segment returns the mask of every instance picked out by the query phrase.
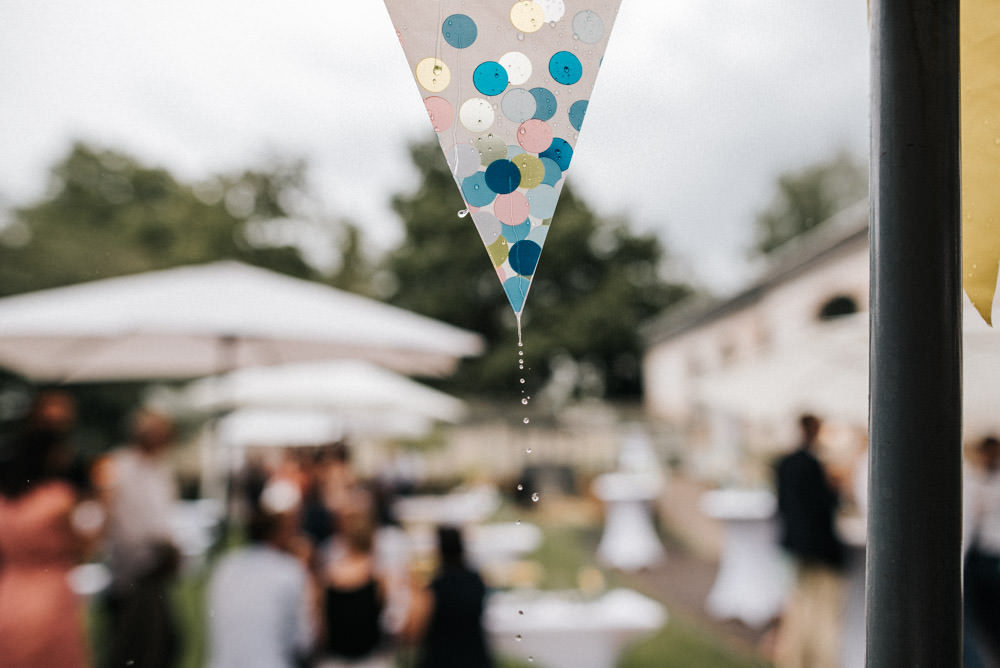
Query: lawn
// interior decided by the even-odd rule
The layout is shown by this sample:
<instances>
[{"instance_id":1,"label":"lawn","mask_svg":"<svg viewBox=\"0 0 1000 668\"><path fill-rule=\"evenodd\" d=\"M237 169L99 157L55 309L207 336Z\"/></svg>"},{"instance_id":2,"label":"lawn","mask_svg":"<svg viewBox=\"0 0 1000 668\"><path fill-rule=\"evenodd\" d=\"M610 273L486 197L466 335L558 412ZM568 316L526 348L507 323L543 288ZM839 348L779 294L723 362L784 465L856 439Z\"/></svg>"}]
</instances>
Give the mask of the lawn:
<instances>
[{"instance_id":1,"label":"lawn","mask_svg":"<svg viewBox=\"0 0 1000 668\"><path fill-rule=\"evenodd\" d=\"M616 668L764 668L768 664L753 656L742 655L721 643L699 620L685 617L670 609L670 601L663 601L668 609L669 621L659 632L627 647ZM525 516L524 520L535 521L543 530L543 544L530 558L541 566L541 587L548 589L568 589L577 587L583 573L593 579L595 573L601 573L599 580L609 587L630 585L622 575L599 570L593 561L600 527L564 524L550 518ZM206 659L204 591L207 580L206 568L186 573L173 591L175 607L183 627L183 660L179 668L204 668ZM500 668L540 668L539 663L523 663L501 657ZM99 606L93 605L91 623L95 639L99 637L102 622ZM398 664L401 668L413 665L411 652L402 652Z\"/></svg>"}]
</instances>

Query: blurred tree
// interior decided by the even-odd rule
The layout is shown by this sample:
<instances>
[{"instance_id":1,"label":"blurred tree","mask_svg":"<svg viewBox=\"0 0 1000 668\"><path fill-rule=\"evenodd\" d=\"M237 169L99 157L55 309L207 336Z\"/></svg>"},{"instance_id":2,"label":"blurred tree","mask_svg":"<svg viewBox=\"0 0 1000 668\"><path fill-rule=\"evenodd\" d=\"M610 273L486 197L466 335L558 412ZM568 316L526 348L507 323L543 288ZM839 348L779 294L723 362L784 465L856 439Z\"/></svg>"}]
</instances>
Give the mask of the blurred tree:
<instances>
[{"instance_id":1,"label":"blurred tree","mask_svg":"<svg viewBox=\"0 0 1000 668\"><path fill-rule=\"evenodd\" d=\"M233 259L298 277L322 281L349 290L366 290L371 265L363 253L359 230L353 225L300 214L317 209L309 203L305 163L275 161L262 167L191 183L180 182L165 169L145 165L124 153L76 144L51 171L48 193L38 201L18 209L3 211L0 221L0 296L179 265ZM81 448L90 455L120 440L122 418L140 402L143 383L103 383L73 387L80 404ZM0 369L0 404L13 382ZM321 271L308 251L328 261Z\"/></svg>"},{"instance_id":2,"label":"blurred tree","mask_svg":"<svg viewBox=\"0 0 1000 668\"><path fill-rule=\"evenodd\" d=\"M826 220L844 208L861 200L868 195L868 174L866 164L858 161L845 152L841 152L831 159L779 175L776 185L776 191L769 205L756 216L755 244L754 251L758 254L767 254L786 242Z\"/></svg>"},{"instance_id":3,"label":"blurred tree","mask_svg":"<svg viewBox=\"0 0 1000 668\"><path fill-rule=\"evenodd\" d=\"M690 293L690 286L666 281L661 271L665 253L656 236L633 235L623 219L599 219L568 185L562 193L523 315L525 358L535 378L555 394L587 394L611 397L635 396L640 390L638 324ZM405 225L404 241L386 257L385 269L395 278L387 297L396 305L481 333L488 340L485 356L465 362L452 382L459 389L508 395L524 373L518 370L516 320L484 249L471 217L459 218L457 212L465 206L436 141L411 145L411 157L420 173L420 184L415 192L396 195L391 203Z\"/></svg>"},{"instance_id":4,"label":"blurred tree","mask_svg":"<svg viewBox=\"0 0 1000 668\"><path fill-rule=\"evenodd\" d=\"M303 278L360 284L364 268L354 229L351 249L332 276L324 276L308 262L294 238L294 225L326 226L328 244L334 244L335 235L345 233L337 225L323 221L308 223L296 220L296 206L307 197L305 185L306 167L303 162L275 162L265 167L212 178L195 184L181 183L165 169L147 166L122 153L75 144L67 156L52 169L49 193L39 201L14 211L12 217L0 230L0 295L9 294L185 264L234 259Z\"/></svg>"}]
</instances>

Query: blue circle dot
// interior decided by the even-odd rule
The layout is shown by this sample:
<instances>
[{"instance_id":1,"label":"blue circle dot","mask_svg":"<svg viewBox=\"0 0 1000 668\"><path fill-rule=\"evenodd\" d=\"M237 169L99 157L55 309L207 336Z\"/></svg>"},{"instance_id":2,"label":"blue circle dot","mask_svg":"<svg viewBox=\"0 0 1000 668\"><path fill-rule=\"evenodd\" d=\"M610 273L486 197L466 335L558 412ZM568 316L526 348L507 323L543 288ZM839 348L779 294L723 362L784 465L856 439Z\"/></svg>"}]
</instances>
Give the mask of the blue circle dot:
<instances>
[{"instance_id":1,"label":"blue circle dot","mask_svg":"<svg viewBox=\"0 0 1000 668\"><path fill-rule=\"evenodd\" d=\"M562 176L562 171L558 164L552 159L548 157L540 156L543 165L545 169L545 173L543 178L542 183L554 187Z\"/></svg>"},{"instance_id":2,"label":"blue circle dot","mask_svg":"<svg viewBox=\"0 0 1000 668\"><path fill-rule=\"evenodd\" d=\"M530 286L531 280L522 276L515 276L504 281L503 286L509 301L515 313L520 313L523 309L524 303Z\"/></svg>"},{"instance_id":3,"label":"blue circle dot","mask_svg":"<svg viewBox=\"0 0 1000 668\"><path fill-rule=\"evenodd\" d=\"M522 276L530 276L534 273L541 251L541 246L532 241L527 240L523 240L515 243L509 250L508 260L512 269Z\"/></svg>"},{"instance_id":4,"label":"blue circle dot","mask_svg":"<svg viewBox=\"0 0 1000 668\"><path fill-rule=\"evenodd\" d=\"M527 219L519 225L513 226L502 224L501 233L504 238L510 243L518 242L527 238L531 231L530 219Z\"/></svg>"},{"instance_id":5,"label":"blue circle dot","mask_svg":"<svg viewBox=\"0 0 1000 668\"><path fill-rule=\"evenodd\" d=\"M462 14L454 14L445 19L442 25L442 34L446 42L454 48L463 49L473 44L477 36L477 27L474 21L469 16Z\"/></svg>"},{"instance_id":6,"label":"blue circle dot","mask_svg":"<svg viewBox=\"0 0 1000 668\"><path fill-rule=\"evenodd\" d=\"M572 158L573 150L569 143L560 137L555 137L548 149L538 155L541 158L549 158L555 162L562 171L567 171Z\"/></svg>"},{"instance_id":7,"label":"blue circle dot","mask_svg":"<svg viewBox=\"0 0 1000 668\"><path fill-rule=\"evenodd\" d=\"M572 126L578 131L580 131L588 106L588 100L578 100L571 105L568 114L569 120Z\"/></svg>"},{"instance_id":8,"label":"blue circle dot","mask_svg":"<svg viewBox=\"0 0 1000 668\"><path fill-rule=\"evenodd\" d=\"M521 180L521 173L516 164L507 159L499 159L492 162L487 168L485 172L485 181L488 187L497 194L505 194L515 191L520 184Z\"/></svg>"},{"instance_id":9,"label":"blue circle dot","mask_svg":"<svg viewBox=\"0 0 1000 668\"><path fill-rule=\"evenodd\" d=\"M575 55L567 51L561 51L556 53L550 58L549 65L549 72L553 79L561 84L568 85L572 85L579 81L582 76L583 71L581 62Z\"/></svg>"},{"instance_id":10,"label":"blue circle dot","mask_svg":"<svg viewBox=\"0 0 1000 668\"><path fill-rule=\"evenodd\" d=\"M536 87L529 91L535 99L536 105L536 110L533 117L540 120L547 121L555 115L557 108L557 102L554 94L546 88L540 87Z\"/></svg>"},{"instance_id":11,"label":"blue circle dot","mask_svg":"<svg viewBox=\"0 0 1000 668\"><path fill-rule=\"evenodd\" d=\"M477 66L473 74L473 82L477 90L484 95L491 96L497 95L506 89L508 82L508 74L505 68L497 62L491 61L486 61Z\"/></svg>"},{"instance_id":12,"label":"blue circle dot","mask_svg":"<svg viewBox=\"0 0 1000 668\"><path fill-rule=\"evenodd\" d=\"M464 199L469 205L479 207L485 206L489 204L495 199L496 193L490 189L486 182L485 173L481 171L478 171L463 180L461 188Z\"/></svg>"},{"instance_id":13,"label":"blue circle dot","mask_svg":"<svg viewBox=\"0 0 1000 668\"><path fill-rule=\"evenodd\" d=\"M554 214L559 195L559 192L552 186L541 184L527 192L527 198L529 202L530 210L530 215L538 219L544 219L551 218Z\"/></svg>"}]
</instances>

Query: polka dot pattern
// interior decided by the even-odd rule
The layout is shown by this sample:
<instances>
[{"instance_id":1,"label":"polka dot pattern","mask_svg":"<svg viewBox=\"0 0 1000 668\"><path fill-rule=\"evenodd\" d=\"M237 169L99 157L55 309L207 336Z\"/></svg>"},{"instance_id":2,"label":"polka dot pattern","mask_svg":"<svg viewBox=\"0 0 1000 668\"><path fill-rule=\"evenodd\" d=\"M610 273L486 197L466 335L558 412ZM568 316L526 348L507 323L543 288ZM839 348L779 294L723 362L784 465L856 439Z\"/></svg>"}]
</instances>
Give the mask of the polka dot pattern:
<instances>
[{"instance_id":1,"label":"polka dot pattern","mask_svg":"<svg viewBox=\"0 0 1000 668\"><path fill-rule=\"evenodd\" d=\"M521 183L521 173L516 164L508 160L503 159L492 162L485 171L485 181L490 190L498 194L507 194L516 190Z\"/></svg>"},{"instance_id":2,"label":"polka dot pattern","mask_svg":"<svg viewBox=\"0 0 1000 668\"><path fill-rule=\"evenodd\" d=\"M417 83L433 129L437 134L449 166L471 214L468 218L474 224L514 312L522 310L545 243L589 102L591 92L620 0L491 0L453 4L461 10L442 18L436 4L406 0L384 0Z\"/></svg>"},{"instance_id":3,"label":"polka dot pattern","mask_svg":"<svg viewBox=\"0 0 1000 668\"><path fill-rule=\"evenodd\" d=\"M511 162L518 168L520 175L520 187L529 191L542 183L545 176L545 168L540 159L534 155L524 152L512 157Z\"/></svg>"},{"instance_id":4,"label":"polka dot pattern","mask_svg":"<svg viewBox=\"0 0 1000 668\"><path fill-rule=\"evenodd\" d=\"M524 0L515 3L511 9L510 14L510 18L511 22L516 29L524 33L533 33L539 30L545 24L546 20L544 10L538 3L530 0Z\"/></svg>"},{"instance_id":5,"label":"polka dot pattern","mask_svg":"<svg viewBox=\"0 0 1000 668\"><path fill-rule=\"evenodd\" d=\"M525 151L540 154L550 147L552 143L554 135L552 128L544 121L537 119L531 119L521 124L517 132L517 137L518 143Z\"/></svg>"},{"instance_id":6,"label":"polka dot pattern","mask_svg":"<svg viewBox=\"0 0 1000 668\"><path fill-rule=\"evenodd\" d=\"M473 74L473 82L477 90L484 95L493 96L500 94L506 89L508 82L508 77L507 70L497 62L487 61L477 66Z\"/></svg>"},{"instance_id":7,"label":"polka dot pattern","mask_svg":"<svg viewBox=\"0 0 1000 668\"><path fill-rule=\"evenodd\" d=\"M587 9L576 14L573 19L572 24L574 36L578 40L587 44L594 44L598 42L603 38L605 29L603 22L598 14Z\"/></svg>"},{"instance_id":8,"label":"polka dot pattern","mask_svg":"<svg viewBox=\"0 0 1000 668\"><path fill-rule=\"evenodd\" d=\"M578 82L582 76L583 71L581 62L577 56L568 51L561 51L556 53L550 58L549 65L549 71L552 78L561 84L568 85L572 85Z\"/></svg>"},{"instance_id":9,"label":"polka dot pattern","mask_svg":"<svg viewBox=\"0 0 1000 668\"><path fill-rule=\"evenodd\" d=\"M582 128L582 124L588 107L588 100L578 100L571 105L568 116L571 125L578 131Z\"/></svg>"},{"instance_id":10,"label":"polka dot pattern","mask_svg":"<svg viewBox=\"0 0 1000 668\"><path fill-rule=\"evenodd\" d=\"M527 238L531 231L531 225L529 220L525 220L524 222L518 225L501 225L501 233L510 245Z\"/></svg>"},{"instance_id":11,"label":"polka dot pattern","mask_svg":"<svg viewBox=\"0 0 1000 668\"><path fill-rule=\"evenodd\" d=\"M556 113L558 106L555 96L551 91L546 88L541 87L531 88L530 92L536 101L536 111L534 117L543 120L550 120Z\"/></svg>"},{"instance_id":12,"label":"polka dot pattern","mask_svg":"<svg viewBox=\"0 0 1000 668\"><path fill-rule=\"evenodd\" d=\"M464 199L469 205L477 207L483 207L492 203L497 194L487 185L485 172L478 171L463 179L461 188Z\"/></svg>"},{"instance_id":13,"label":"polka dot pattern","mask_svg":"<svg viewBox=\"0 0 1000 668\"><path fill-rule=\"evenodd\" d=\"M454 112L449 102L443 98L436 96L430 96L424 99L426 109L432 124L436 132L441 132L450 128L454 120Z\"/></svg>"},{"instance_id":14,"label":"polka dot pattern","mask_svg":"<svg viewBox=\"0 0 1000 668\"><path fill-rule=\"evenodd\" d=\"M573 152L572 146L564 139L556 137L547 149L539 154L540 157L549 158L554 161L561 171L564 172L568 169L572 158Z\"/></svg>"},{"instance_id":15,"label":"polka dot pattern","mask_svg":"<svg viewBox=\"0 0 1000 668\"><path fill-rule=\"evenodd\" d=\"M495 120L495 114L492 106L488 101L481 98L472 98L463 103L459 115L462 125L471 132L483 132L491 128Z\"/></svg>"},{"instance_id":16,"label":"polka dot pattern","mask_svg":"<svg viewBox=\"0 0 1000 668\"><path fill-rule=\"evenodd\" d=\"M522 240L513 244L509 251L509 259L511 267L520 275L529 276L534 273L539 258L541 253L541 247L535 242L528 240Z\"/></svg>"},{"instance_id":17,"label":"polka dot pattern","mask_svg":"<svg viewBox=\"0 0 1000 668\"><path fill-rule=\"evenodd\" d=\"M418 82L422 87L431 92L436 93L441 92L449 86L451 79L450 70L446 64L436 58L431 57L424 59L418 63L415 70L415 74Z\"/></svg>"},{"instance_id":18,"label":"polka dot pattern","mask_svg":"<svg viewBox=\"0 0 1000 668\"><path fill-rule=\"evenodd\" d=\"M531 61L524 53L513 51L505 54L499 58L498 62L507 71L509 84L515 86L519 86L526 82L531 76L533 69Z\"/></svg>"},{"instance_id":19,"label":"polka dot pattern","mask_svg":"<svg viewBox=\"0 0 1000 668\"><path fill-rule=\"evenodd\" d=\"M516 88L507 92L503 97L501 103L501 108L504 115L508 120L519 124L531 118L535 115L537 107L535 96L528 91L520 88Z\"/></svg>"},{"instance_id":20,"label":"polka dot pattern","mask_svg":"<svg viewBox=\"0 0 1000 668\"><path fill-rule=\"evenodd\" d=\"M478 29L475 23L469 16L462 14L454 14L445 19L442 25L442 34L446 42L453 47L457 49L469 48L475 41L478 33Z\"/></svg>"}]
</instances>

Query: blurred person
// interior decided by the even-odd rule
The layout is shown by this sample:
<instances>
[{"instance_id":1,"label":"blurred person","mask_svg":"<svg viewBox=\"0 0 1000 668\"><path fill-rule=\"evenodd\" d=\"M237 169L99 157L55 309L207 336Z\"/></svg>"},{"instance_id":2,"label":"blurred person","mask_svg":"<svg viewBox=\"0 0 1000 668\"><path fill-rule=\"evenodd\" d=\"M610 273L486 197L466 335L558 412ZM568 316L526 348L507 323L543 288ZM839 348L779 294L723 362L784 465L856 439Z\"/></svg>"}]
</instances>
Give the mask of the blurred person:
<instances>
[{"instance_id":1,"label":"blurred person","mask_svg":"<svg viewBox=\"0 0 1000 668\"><path fill-rule=\"evenodd\" d=\"M795 581L778 629L776 665L785 668L832 668L840 665L840 650L844 589L842 574L846 553L843 545L835 530L835 516L839 503L839 493L831 483L816 453L821 422L816 416L807 414L799 418L802 439L797 449L779 460L776 469L778 514L781 526L781 546L794 558L796 570Z\"/></svg>"},{"instance_id":2,"label":"blurred person","mask_svg":"<svg viewBox=\"0 0 1000 668\"><path fill-rule=\"evenodd\" d=\"M366 513L355 513L345 517L341 528L342 550L325 567L321 573L325 634L320 668L392 668L392 659L386 648L387 638L383 628L383 616L387 596L385 580L378 573L374 549L375 528L371 519Z\"/></svg>"},{"instance_id":3,"label":"blurred person","mask_svg":"<svg viewBox=\"0 0 1000 668\"><path fill-rule=\"evenodd\" d=\"M353 467L350 446L342 440L330 445L327 452L328 462L323 473L323 494L324 502L333 514L335 522L339 522L343 516L371 507L372 500L368 492L358 479Z\"/></svg>"},{"instance_id":4,"label":"blurred person","mask_svg":"<svg viewBox=\"0 0 1000 668\"><path fill-rule=\"evenodd\" d=\"M963 527L965 551L964 586L967 639L970 652L982 656L982 665L1000 666L1000 441L992 435L981 440L975 447L972 465L966 467L964 482L964 520ZM972 665L971 657L967 657L967 664Z\"/></svg>"},{"instance_id":5,"label":"blurred person","mask_svg":"<svg viewBox=\"0 0 1000 668\"><path fill-rule=\"evenodd\" d=\"M177 495L175 481L165 456L174 439L173 423L166 415L143 409L133 417L131 442L99 461L95 471L95 480L108 510L107 540L112 581L105 598L109 619L106 645L109 668L168 668L175 665L180 649L180 637L169 597L169 591L180 565L180 553L173 540L171 518Z\"/></svg>"},{"instance_id":6,"label":"blurred person","mask_svg":"<svg viewBox=\"0 0 1000 668\"><path fill-rule=\"evenodd\" d=\"M478 572L466 563L462 536L458 528L441 526L437 532L439 561L439 569L425 592L414 598L409 634L420 643L418 664L419 668L490 668L495 665L487 643L483 622L487 591L486 587Z\"/></svg>"},{"instance_id":7,"label":"blurred person","mask_svg":"<svg viewBox=\"0 0 1000 668\"><path fill-rule=\"evenodd\" d=\"M248 530L250 545L227 553L217 565L209 583L207 597L210 651L209 668L292 668L303 665L313 649L317 625L316 601L306 566L297 544L301 495L296 486L287 480L276 480L267 484L251 508Z\"/></svg>"},{"instance_id":8,"label":"blurred person","mask_svg":"<svg viewBox=\"0 0 1000 668\"><path fill-rule=\"evenodd\" d=\"M75 405L69 395L60 391L45 391L37 396L19 434L4 447L0 461L0 664L7 668L81 668L89 665L89 652L85 639L82 605L69 585L68 573L84 559L89 539L93 539L99 527L90 522L81 522L80 494L67 478L72 457L66 436L75 420Z\"/></svg>"},{"instance_id":9,"label":"blurred person","mask_svg":"<svg viewBox=\"0 0 1000 668\"><path fill-rule=\"evenodd\" d=\"M334 519L333 514L324 502L323 493L324 452L319 448L303 466L304 477L303 500L301 518L301 530L309 539L314 547L318 549L322 546L334 535Z\"/></svg>"}]
</instances>

